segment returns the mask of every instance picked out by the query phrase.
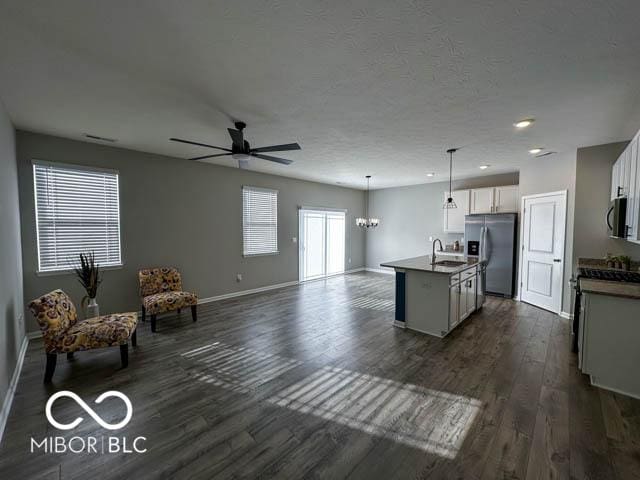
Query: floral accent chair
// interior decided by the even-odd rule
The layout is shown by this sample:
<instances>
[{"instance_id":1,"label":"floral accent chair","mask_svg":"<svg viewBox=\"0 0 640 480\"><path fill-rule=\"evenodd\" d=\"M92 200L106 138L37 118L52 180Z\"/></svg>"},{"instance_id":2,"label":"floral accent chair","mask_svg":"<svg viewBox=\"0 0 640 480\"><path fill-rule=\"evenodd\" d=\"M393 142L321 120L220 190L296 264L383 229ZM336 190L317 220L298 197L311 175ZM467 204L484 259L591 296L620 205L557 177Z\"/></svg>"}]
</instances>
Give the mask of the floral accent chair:
<instances>
[{"instance_id":1,"label":"floral accent chair","mask_svg":"<svg viewBox=\"0 0 640 480\"><path fill-rule=\"evenodd\" d=\"M115 346L120 346L122 367L126 368L128 364L128 341L130 337L133 347L137 345L136 329L137 323L137 312L132 312L106 315L83 320L78 320L76 308L66 293L59 289L48 293L30 303L29 308L37 320L42 331L47 359L45 375L45 383L51 382L56 365L58 354L66 353L68 360L72 358L74 352Z\"/></svg>"},{"instance_id":2,"label":"floral accent chair","mask_svg":"<svg viewBox=\"0 0 640 480\"><path fill-rule=\"evenodd\" d=\"M189 306L191 309L193 322L197 322L197 304L198 298L196 294L190 292L182 291L182 285L181 276L176 268L168 267L166 268L156 268L140 270L138 274L139 282L140 296L142 300L142 318L144 322L148 313L151 318L151 328L152 332L156 332L156 318L158 314L177 310L180 313L181 308Z\"/></svg>"}]
</instances>

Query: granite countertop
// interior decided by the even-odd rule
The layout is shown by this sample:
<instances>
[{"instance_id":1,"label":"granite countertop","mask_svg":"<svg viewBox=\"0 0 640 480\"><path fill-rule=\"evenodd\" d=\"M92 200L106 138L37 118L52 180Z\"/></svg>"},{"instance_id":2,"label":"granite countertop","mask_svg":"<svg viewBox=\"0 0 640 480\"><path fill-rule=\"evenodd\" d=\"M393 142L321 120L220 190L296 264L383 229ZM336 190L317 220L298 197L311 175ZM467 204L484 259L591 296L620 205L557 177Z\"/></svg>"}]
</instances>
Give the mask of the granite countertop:
<instances>
[{"instance_id":1,"label":"granite countertop","mask_svg":"<svg viewBox=\"0 0 640 480\"><path fill-rule=\"evenodd\" d=\"M480 264L476 256L465 259L462 255L454 257L448 256L445 260L461 261L465 263L458 266L433 265L431 262L431 255L410 258L387 262L381 264L382 267L388 267L398 269L412 270L450 275L458 273L464 270ZM436 261L438 261L438 255L436 252Z\"/></svg>"},{"instance_id":2,"label":"granite countertop","mask_svg":"<svg viewBox=\"0 0 640 480\"><path fill-rule=\"evenodd\" d=\"M629 298L636 299L640 299L640 283L632 283L582 278L579 278L579 287L582 292ZM616 270L607 267L605 260L600 259L580 258L578 261L578 268L595 268L599 269ZM637 271L638 266L638 262L632 262L632 271Z\"/></svg>"},{"instance_id":3,"label":"granite countertop","mask_svg":"<svg viewBox=\"0 0 640 480\"><path fill-rule=\"evenodd\" d=\"M640 284L636 283L630 283L580 278L580 289L582 292L599 294L622 297L636 299L640 299Z\"/></svg>"}]
</instances>

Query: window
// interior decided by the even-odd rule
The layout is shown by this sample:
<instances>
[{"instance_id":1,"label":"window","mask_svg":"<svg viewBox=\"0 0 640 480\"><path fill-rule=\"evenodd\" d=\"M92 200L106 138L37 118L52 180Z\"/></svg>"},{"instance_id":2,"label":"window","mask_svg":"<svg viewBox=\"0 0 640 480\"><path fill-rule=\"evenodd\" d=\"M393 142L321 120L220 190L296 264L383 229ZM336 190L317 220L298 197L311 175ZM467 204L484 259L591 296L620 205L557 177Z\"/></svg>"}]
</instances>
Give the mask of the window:
<instances>
[{"instance_id":1,"label":"window","mask_svg":"<svg viewBox=\"0 0 640 480\"><path fill-rule=\"evenodd\" d=\"M243 186L242 190L243 196L243 256L271 254L278 254L277 235L277 214L278 192L279 191L255 187Z\"/></svg>"},{"instance_id":2,"label":"window","mask_svg":"<svg viewBox=\"0 0 640 480\"><path fill-rule=\"evenodd\" d=\"M40 272L68 270L75 265L79 254L93 252L97 263L102 267L121 265L118 172L38 162L33 165L39 268Z\"/></svg>"}]
</instances>

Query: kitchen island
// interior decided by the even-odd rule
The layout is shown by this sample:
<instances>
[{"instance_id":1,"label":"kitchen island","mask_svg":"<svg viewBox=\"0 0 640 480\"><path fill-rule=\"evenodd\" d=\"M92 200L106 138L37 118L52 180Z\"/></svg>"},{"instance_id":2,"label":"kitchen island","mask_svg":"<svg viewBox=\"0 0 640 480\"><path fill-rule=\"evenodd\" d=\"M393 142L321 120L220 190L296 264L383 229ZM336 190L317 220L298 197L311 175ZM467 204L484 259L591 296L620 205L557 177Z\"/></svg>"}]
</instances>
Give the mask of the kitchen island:
<instances>
[{"instance_id":1,"label":"kitchen island","mask_svg":"<svg viewBox=\"0 0 640 480\"><path fill-rule=\"evenodd\" d=\"M432 263L432 256L427 255L383 263L382 267L394 268L396 277L396 305L394 325L403 328L407 328L439 337L444 337L464 320L481 307L484 302L484 264L475 257L449 257L438 259L436 254L436 261Z\"/></svg>"}]
</instances>

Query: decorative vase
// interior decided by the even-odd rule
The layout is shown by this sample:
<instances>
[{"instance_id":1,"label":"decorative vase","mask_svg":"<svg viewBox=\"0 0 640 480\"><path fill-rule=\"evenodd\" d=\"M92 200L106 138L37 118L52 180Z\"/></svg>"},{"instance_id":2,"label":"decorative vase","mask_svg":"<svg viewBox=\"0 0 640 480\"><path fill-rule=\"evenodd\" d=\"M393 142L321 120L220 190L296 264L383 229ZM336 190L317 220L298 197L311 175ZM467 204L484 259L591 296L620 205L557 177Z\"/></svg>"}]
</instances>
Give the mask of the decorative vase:
<instances>
[{"instance_id":1,"label":"decorative vase","mask_svg":"<svg viewBox=\"0 0 640 480\"><path fill-rule=\"evenodd\" d=\"M99 306L96 300L96 298L89 298L89 299L86 310L86 318L91 318L98 317L99 315Z\"/></svg>"}]
</instances>

